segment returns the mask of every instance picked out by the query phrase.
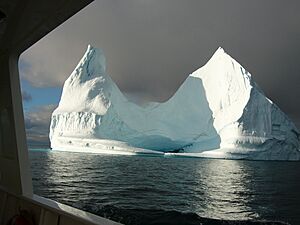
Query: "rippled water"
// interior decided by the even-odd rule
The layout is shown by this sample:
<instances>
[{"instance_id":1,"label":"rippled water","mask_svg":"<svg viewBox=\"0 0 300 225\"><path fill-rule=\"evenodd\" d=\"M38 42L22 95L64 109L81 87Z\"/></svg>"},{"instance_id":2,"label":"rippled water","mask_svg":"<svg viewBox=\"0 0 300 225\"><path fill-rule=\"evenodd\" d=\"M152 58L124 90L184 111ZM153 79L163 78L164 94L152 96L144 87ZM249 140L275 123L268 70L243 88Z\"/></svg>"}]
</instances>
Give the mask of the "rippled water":
<instances>
[{"instance_id":1,"label":"rippled water","mask_svg":"<svg viewBox=\"0 0 300 225\"><path fill-rule=\"evenodd\" d=\"M300 224L300 162L274 162L206 159L192 158L175 158L103 155L50 151L30 151L33 178L34 192L39 195L82 209L129 224L137 224L144 219L150 219L155 216L177 218L175 214L180 213L185 216L190 215L211 218L229 220L279 220L288 222L292 224Z\"/></svg>"}]
</instances>

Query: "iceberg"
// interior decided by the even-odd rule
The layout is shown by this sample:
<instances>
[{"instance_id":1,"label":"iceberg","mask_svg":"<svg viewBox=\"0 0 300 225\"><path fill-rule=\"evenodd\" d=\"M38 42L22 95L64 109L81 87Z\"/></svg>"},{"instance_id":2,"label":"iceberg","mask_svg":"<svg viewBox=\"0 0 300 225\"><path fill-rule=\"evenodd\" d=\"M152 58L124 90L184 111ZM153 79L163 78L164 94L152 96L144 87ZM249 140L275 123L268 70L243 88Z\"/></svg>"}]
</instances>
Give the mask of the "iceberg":
<instances>
[{"instance_id":1,"label":"iceberg","mask_svg":"<svg viewBox=\"0 0 300 225\"><path fill-rule=\"evenodd\" d=\"M122 93L106 71L106 64L104 55L102 51L89 45L87 50L75 69L64 83L62 94L58 107L52 113L49 136L52 150L79 151L121 154L156 154L166 156L206 157L215 158L266 160L300 160L300 154L300 133L293 123L263 92L253 80L250 73L220 47L205 65L189 75L173 96L164 103L150 102L145 106L138 105L128 100Z\"/></svg>"}]
</instances>

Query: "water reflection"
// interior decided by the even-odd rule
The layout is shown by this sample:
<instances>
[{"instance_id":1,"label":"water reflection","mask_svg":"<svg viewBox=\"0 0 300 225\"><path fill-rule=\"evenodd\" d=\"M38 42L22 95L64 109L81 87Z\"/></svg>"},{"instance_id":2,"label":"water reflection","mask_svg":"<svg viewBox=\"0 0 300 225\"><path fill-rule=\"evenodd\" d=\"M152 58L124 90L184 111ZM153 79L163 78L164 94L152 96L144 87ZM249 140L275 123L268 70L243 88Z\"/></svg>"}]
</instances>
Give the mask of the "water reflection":
<instances>
[{"instance_id":1,"label":"water reflection","mask_svg":"<svg viewBox=\"0 0 300 225\"><path fill-rule=\"evenodd\" d=\"M176 210L182 212L194 212L203 217L226 219L277 219L300 224L300 198L299 194L300 184L300 163L239 161L225 160L147 157L98 155L77 153L51 152L30 152L31 157L34 189L35 193L88 211L97 212L107 205L127 209Z\"/></svg>"},{"instance_id":2,"label":"water reflection","mask_svg":"<svg viewBox=\"0 0 300 225\"><path fill-rule=\"evenodd\" d=\"M201 200L206 204L196 204L196 210L200 215L215 218L240 219L258 218L257 213L253 211L249 204L252 200L251 187L251 170L244 165L242 161L224 160L208 160L197 168L197 172L202 184L195 187L195 192L204 199Z\"/></svg>"}]
</instances>

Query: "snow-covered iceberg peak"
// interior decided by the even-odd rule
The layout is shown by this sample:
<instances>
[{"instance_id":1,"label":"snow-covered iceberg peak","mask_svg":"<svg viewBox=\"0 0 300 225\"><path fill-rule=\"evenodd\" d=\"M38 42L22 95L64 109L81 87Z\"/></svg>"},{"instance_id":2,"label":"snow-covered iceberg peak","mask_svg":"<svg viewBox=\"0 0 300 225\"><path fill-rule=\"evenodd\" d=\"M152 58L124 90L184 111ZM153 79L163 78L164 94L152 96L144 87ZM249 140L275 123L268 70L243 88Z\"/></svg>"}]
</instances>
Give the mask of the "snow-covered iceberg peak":
<instances>
[{"instance_id":1,"label":"snow-covered iceberg peak","mask_svg":"<svg viewBox=\"0 0 300 225\"><path fill-rule=\"evenodd\" d=\"M234 61L234 59L228 54L226 52L222 47L219 47L214 53L206 64L206 65L200 68L200 69L210 64L218 65L222 64L226 63L225 64L229 62Z\"/></svg>"},{"instance_id":2,"label":"snow-covered iceberg peak","mask_svg":"<svg viewBox=\"0 0 300 225\"><path fill-rule=\"evenodd\" d=\"M222 47L218 47L218 48L215 52L211 58L212 59L224 56L227 56L225 55L229 56Z\"/></svg>"},{"instance_id":3,"label":"snow-covered iceberg peak","mask_svg":"<svg viewBox=\"0 0 300 225\"><path fill-rule=\"evenodd\" d=\"M253 87L251 79L251 74L235 60L223 50L220 46L208 62L202 67L192 73L189 77L194 77L202 80L209 106L213 113L214 125L218 132L222 131L224 127L232 126L243 114L244 108L249 100L251 90Z\"/></svg>"},{"instance_id":4,"label":"snow-covered iceberg peak","mask_svg":"<svg viewBox=\"0 0 300 225\"><path fill-rule=\"evenodd\" d=\"M91 79L94 77L101 76L105 75L106 71L106 60L103 51L99 49L95 48L90 45L88 45L86 52L73 72L70 77L73 78L78 77L83 82L87 80Z\"/></svg>"},{"instance_id":5,"label":"snow-covered iceberg peak","mask_svg":"<svg viewBox=\"0 0 300 225\"><path fill-rule=\"evenodd\" d=\"M112 92L115 87L114 83L111 79L106 73L106 64L104 55L102 50L95 48L89 45L84 55L74 70L64 84L61 99L58 108L54 112L54 114L59 113L82 112L92 112L97 113L101 115L105 114L110 104L110 97Z\"/></svg>"},{"instance_id":6,"label":"snow-covered iceberg peak","mask_svg":"<svg viewBox=\"0 0 300 225\"><path fill-rule=\"evenodd\" d=\"M153 150L169 154L176 154L205 157L275 160L299 160L300 133L292 122L272 101L268 99L254 81L248 71L221 48L217 50L205 65L189 75L173 96L167 101L163 103L153 103L148 107L141 107L127 100L110 77L106 72L105 58L101 50L96 49L89 45L86 52L69 78L65 81L59 107L52 113L50 132L51 147L55 149L70 150L89 150L105 152L105 150L123 152L132 152L153 153Z\"/></svg>"}]
</instances>

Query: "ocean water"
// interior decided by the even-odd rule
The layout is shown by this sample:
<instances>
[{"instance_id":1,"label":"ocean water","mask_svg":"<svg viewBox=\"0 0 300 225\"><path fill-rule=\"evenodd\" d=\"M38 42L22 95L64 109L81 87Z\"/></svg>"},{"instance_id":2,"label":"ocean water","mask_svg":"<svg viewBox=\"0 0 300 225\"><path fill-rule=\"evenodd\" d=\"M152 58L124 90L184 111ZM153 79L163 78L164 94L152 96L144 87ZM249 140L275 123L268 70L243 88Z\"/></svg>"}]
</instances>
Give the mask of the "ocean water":
<instances>
[{"instance_id":1,"label":"ocean water","mask_svg":"<svg viewBox=\"0 0 300 225\"><path fill-rule=\"evenodd\" d=\"M82 153L76 153L41 150L31 150L30 154L34 192L39 195L127 224L225 224L262 224L260 223L250 223L250 221L281 221L296 225L300 223L300 162L275 162L186 158L105 155ZM273 222L272 224L281 224Z\"/></svg>"}]
</instances>

